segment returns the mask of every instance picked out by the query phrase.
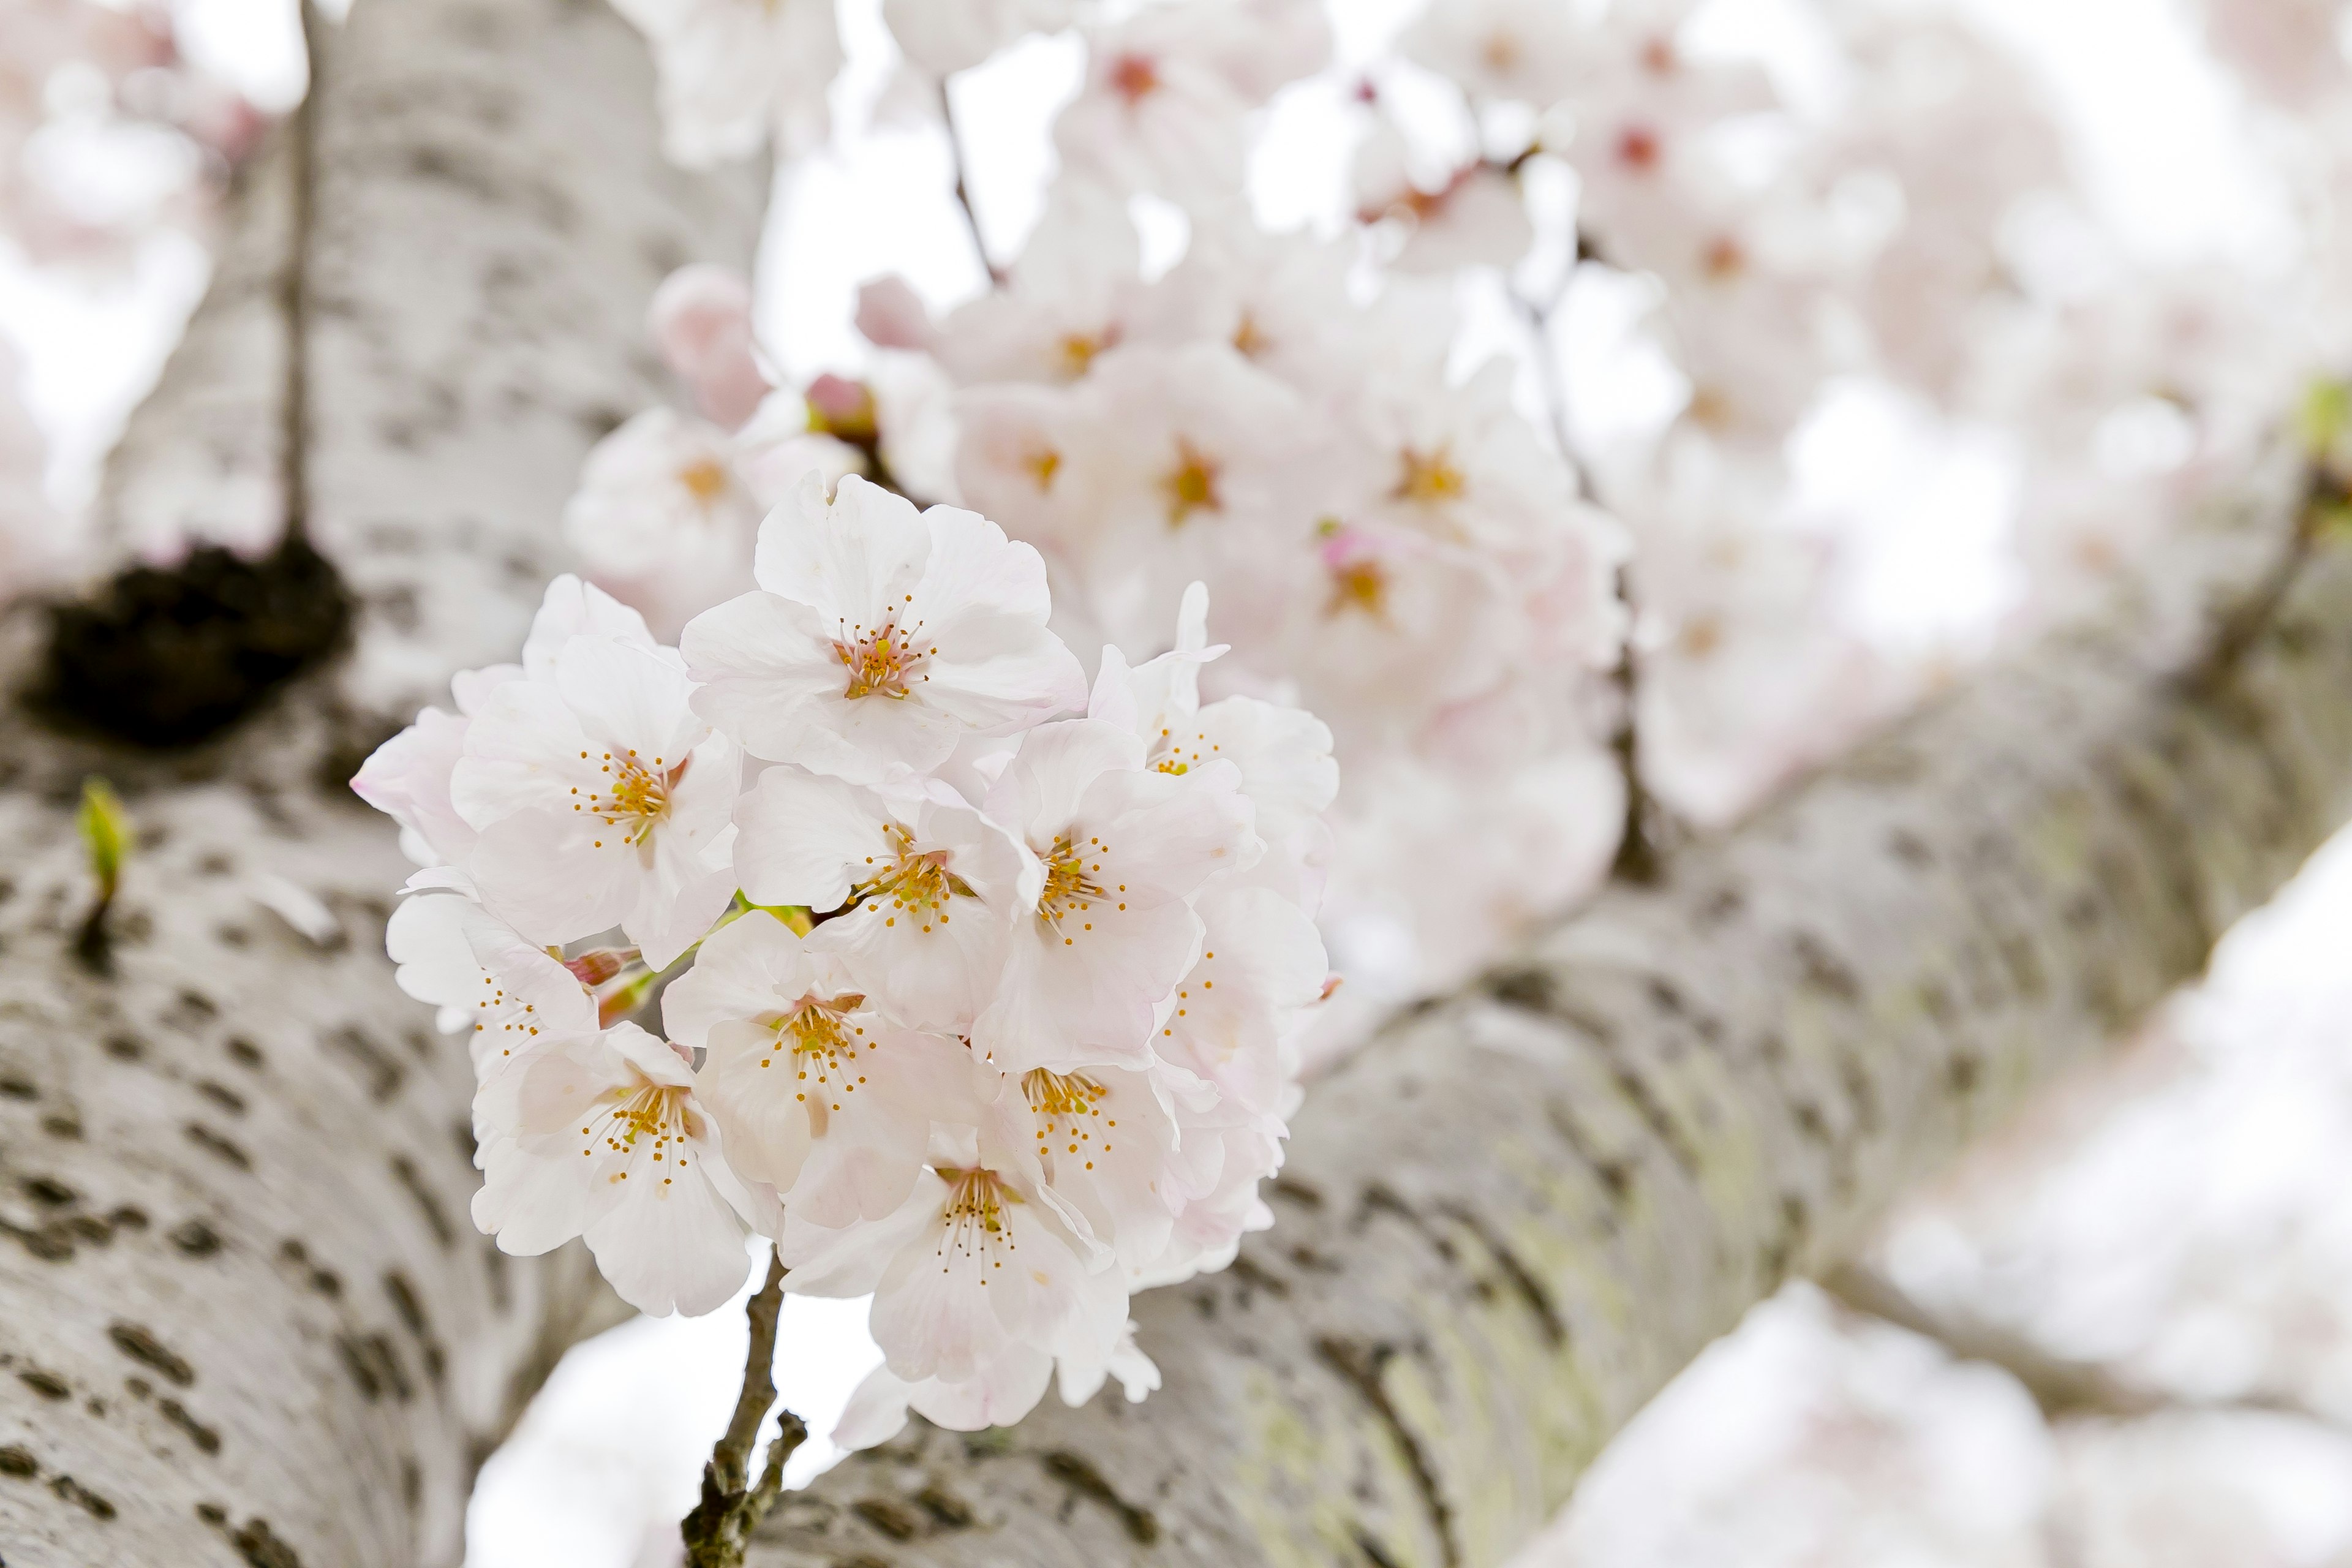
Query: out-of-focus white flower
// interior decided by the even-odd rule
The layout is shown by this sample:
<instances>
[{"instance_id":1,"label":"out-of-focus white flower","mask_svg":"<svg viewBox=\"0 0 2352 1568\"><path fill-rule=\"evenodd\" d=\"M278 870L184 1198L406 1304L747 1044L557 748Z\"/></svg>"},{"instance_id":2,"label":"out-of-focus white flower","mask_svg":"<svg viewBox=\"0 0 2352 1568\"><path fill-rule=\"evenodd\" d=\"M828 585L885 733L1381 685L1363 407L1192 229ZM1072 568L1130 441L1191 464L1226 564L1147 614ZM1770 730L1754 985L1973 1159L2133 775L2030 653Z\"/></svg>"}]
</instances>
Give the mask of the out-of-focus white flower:
<instances>
[{"instance_id":1,"label":"out-of-focus white flower","mask_svg":"<svg viewBox=\"0 0 2352 1568\"><path fill-rule=\"evenodd\" d=\"M550 1042L521 1062L491 1076L477 1095L476 1118L485 1184L472 1203L475 1222L509 1254L531 1257L582 1236L622 1299L649 1314L708 1312L731 1297L748 1273L747 1233L781 1228L774 1196L737 1178L721 1152L719 1131L695 1092L695 1075L678 1051L631 1023Z\"/></svg>"},{"instance_id":2,"label":"out-of-focus white flower","mask_svg":"<svg viewBox=\"0 0 2352 1568\"><path fill-rule=\"evenodd\" d=\"M593 447L562 521L566 542L578 553L590 581L645 615L657 636L673 639L694 615L750 587L753 544L762 509L734 468L732 444L722 430L666 408L653 408L628 420Z\"/></svg>"},{"instance_id":3,"label":"out-of-focus white flower","mask_svg":"<svg viewBox=\"0 0 2352 1568\"><path fill-rule=\"evenodd\" d=\"M761 589L705 613L685 629L686 660L700 685L695 710L760 756L789 760L842 777L876 779L895 771L925 771L944 762L962 732L1005 733L1083 703L1084 679L1073 656L1045 626L1049 603L1043 563L1033 548L1007 541L1001 528L976 514L940 506L919 514L909 502L851 476L829 502L817 484L804 486L797 506L780 509L761 526L754 573Z\"/></svg>"},{"instance_id":4,"label":"out-of-focus white flower","mask_svg":"<svg viewBox=\"0 0 2352 1568\"><path fill-rule=\"evenodd\" d=\"M931 78L941 79L978 65L1026 33L1055 31L1068 25L1079 10L1076 0L884 0L883 16L906 58Z\"/></svg>"},{"instance_id":5,"label":"out-of-focus white flower","mask_svg":"<svg viewBox=\"0 0 2352 1568\"><path fill-rule=\"evenodd\" d=\"M655 51L667 153L679 163L697 168L755 155L772 140L785 157L812 150L828 135L827 89L844 60L832 0L614 0L615 8L648 37Z\"/></svg>"},{"instance_id":6,"label":"out-of-focus white flower","mask_svg":"<svg viewBox=\"0 0 2352 1568\"><path fill-rule=\"evenodd\" d=\"M1398 40L1398 51L1405 58L1452 79L1475 100L1523 102L1543 110L1569 94L1579 80L1580 56L1587 45L1571 20L1570 8L1543 0L1447 0L1428 5Z\"/></svg>"},{"instance_id":7,"label":"out-of-focus white flower","mask_svg":"<svg viewBox=\"0 0 2352 1568\"><path fill-rule=\"evenodd\" d=\"M1391 129L1384 125L1359 149L1355 174L1359 221L1391 225L1401 232L1401 240L1391 264L1405 271L1444 273L1471 265L1509 268L1525 255L1536 237L1514 177L1484 161L1461 167L1434 189L1425 189L1411 178Z\"/></svg>"},{"instance_id":8,"label":"out-of-focus white flower","mask_svg":"<svg viewBox=\"0 0 2352 1568\"><path fill-rule=\"evenodd\" d=\"M1181 4L1143 7L1119 22L1090 30L1087 79L1055 124L1055 142L1066 166L1122 192L1145 191L1192 206L1215 209L1241 188L1245 115L1286 82L1318 69L1329 54L1330 38L1320 5L1311 0L1185 0Z\"/></svg>"},{"instance_id":9,"label":"out-of-focus white flower","mask_svg":"<svg viewBox=\"0 0 2352 1568\"><path fill-rule=\"evenodd\" d=\"M1126 340L1144 293L1139 276L1140 243L1121 198L1093 182L1065 180L1057 184L1021 258L1010 268L1005 286L958 307L928 346L960 384L1017 382L1068 383L1086 375L1099 355Z\"/></svg>"}]
</instances>

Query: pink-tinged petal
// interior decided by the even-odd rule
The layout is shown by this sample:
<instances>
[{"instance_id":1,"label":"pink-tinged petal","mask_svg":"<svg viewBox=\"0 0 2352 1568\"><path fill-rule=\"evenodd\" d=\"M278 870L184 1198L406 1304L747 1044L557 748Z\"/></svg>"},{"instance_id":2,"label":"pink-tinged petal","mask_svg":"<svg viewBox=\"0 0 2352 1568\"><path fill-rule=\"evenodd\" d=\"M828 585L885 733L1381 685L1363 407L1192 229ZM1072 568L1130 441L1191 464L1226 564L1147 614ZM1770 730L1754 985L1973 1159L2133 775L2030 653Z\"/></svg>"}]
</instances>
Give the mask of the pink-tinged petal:
<instances>
[{"instance_id":1,"label":"pink-tinged petal","mask_svg":"<svg viewBox=\"0 0 2352 1568\"><path fill-rule=\"evenodd\" d=\"M416 723L377 748L351 782L354 793L422 839L436 859L445 863L461 859L472 845L475 831L459 815L451 799L450 776L462 755L468 721L431 707L420 711Z\"/></svg>"},{"instance_id":2,"label":"pink-tinged petal","mask_svg":"<svg viewBox=\"0 0 2352 1568\"><path fill-rule=\"evenodd\" d=\"M1171 902L1114 914L1117 924L1071 920L1059 928L1036 916L1026 917L1013 933L1001 987L972 1026L973 1047L1003 1071L1018 1072L1039 1067L1066 1070L1093 1065L1142 1067L1149 1064L1160 1007L1201 951L1202 923L1190 906Z\"/></svg>"},{"instance_id":3,"label":"pink-tinged petal","mask_svg":"<svg viewBox=\"0 0 2352 1568\"><path fill-rule=\"evenodd\" d=\"M844 477L829 502L820 483L805 483L793 501L777 509L762 525L755 562L755 576L764 591L819 611L827 635L835 635L835 623L871 624L904 602L921 579L932 542L912 503L856 475Z\"/></svg>"},{"instance_id":4,"label":"pink-tinged petal","mask_svg":"<svg viewBox=\"0 0 2352 1568\"><path fill-rule=\"evenodd\" d=\"M664 1185L657 1180L635 1192L582 1233L601 1270L621 1298L650 1315L701 1315L725 1304L742 1284L750 1268L747 1226L709 1179L690 1169Z\"/></svg>"},{"instance_id":5,"label":"pink-tinged petal","mask_svg":"<svg viewBox=\"0 0 2352 1568\"><path fill-rule=\"evenodd\" d=\"M676 655L609 637L583 636L566 644L556 658L554 681L557 691L595 745L592 752L635 752L643 763L665 768L677 764L702 740L707 726L688 706L691 685Z\"/></svg>"},{"instance_id":6,"label":"pink-tinged petal","mask_svg":"<svg viewBox=\"0 0 2352 1568\"><path fill-rule=\"evenodd\" d=\"M1140 769L1143 759L1142 742L1129 731L1096 720L1068 720L1042 724L1024 736L1019 749L990 793L984 809L988 816L1036 847L1039 836L1049 838L1075 817L1088 787L1104 773Z\"/></svg>"},{"instance_id":7,"label":"pink-tinged petal","mask_svg":"<svg viewBox=\"0 0 2352 1568\"><path fill-rule=\"evenodd\" d=\"M910 1407L931 1422L949 1430L971 1432L1015 1423L1037 1405L1047 1388L1054 1363L1051 1355L1029 1345L1015 1345L962 1381L930 1380L910 1386L908 1397Z\"/></svg>"},{"instance_id":8,"label":"pink-tinged petal","mask_svg":"<svg viewBox=\"0 0 2352 1568\"><path fill-rule=\"evenodd\" d=\"M785 763L765 770L736 805L735 872L750 900L761 905L803 905L819 912L837 909L846 901L854 883L871 879L877 858L887 864L889 851L882 805L869 791Z\"/></svg>"},{"instance_id":9,"label":"pink-tinged petal","mask_svg":"<svg viewBox=\"0 0 2352 1568\"><path fill-rule=\"evenodd\" d=\"M639 847L623 841L622 831L596 820L534 809L501 819L477 845L465 868L481 891L485 906L534 942L557 945L592 936L617 925L634 905L636 879L642 873Z\"/></svg>"},{"instance_id":10,"label":"pink-tinged petal","mask_svg":"<svg viewBox=\"0 0 2352 1568\"><path fill-rule=\"evenodd\" d=\"M655 644L642 616L596 587L568 573L551 581L524 646L522 666L527 676L541 680L553 675L557 656L570 638L585 635L614 637L649 648Z\"/></svg>"},{"instance_id":11,"label":"pink-tinged petal","mask_svg":"<svg viewBox=\"0 0 2352 1568\"><path fill-rule=\"evenodd\" d=\"M453 767L450 784L454 807L477 832L517 813L530 810L564 811L600 782L598 755L605 748L602 739L592 739L551 682L512 682L496 690L467 731L465 755Z\"/></svg>"}]
</instances>

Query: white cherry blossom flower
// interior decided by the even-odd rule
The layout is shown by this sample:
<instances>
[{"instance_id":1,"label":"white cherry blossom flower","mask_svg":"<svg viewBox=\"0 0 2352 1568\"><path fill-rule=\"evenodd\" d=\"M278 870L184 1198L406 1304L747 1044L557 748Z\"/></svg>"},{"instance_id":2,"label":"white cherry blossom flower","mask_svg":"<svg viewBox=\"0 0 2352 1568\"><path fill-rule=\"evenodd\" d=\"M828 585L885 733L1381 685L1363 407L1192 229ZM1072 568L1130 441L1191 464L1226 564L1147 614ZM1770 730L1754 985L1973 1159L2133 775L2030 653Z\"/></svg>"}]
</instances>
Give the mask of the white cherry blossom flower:
<instances>
[{"instance_id":1,"label":"white cherry blossom flower","mask_svg":"<svg viewBox=\"0 0 2352 1568\"><path fill-rule=\"evenodd\" d=\"M797 762L822 772L865 780L930 769L945 760L964 732L1007 733L1083 703L1083 677L1073 656L1045 626L1049 605L1044 565L1034 548L1007 541L1001 528L974 513L939 506L919 515L910 502L850 476L829 503L814 481L761 527L755 572L761 589L703 614L684 632L687 664L702 685L693 697L696 710L758 756Z\"/></svg>"},{"instance_id":2,"label":"white cherry blossom flower","mask_svg":"<svg viewBox=\"0 0 2352 1568\"><path fill-rule=\"evenodd\" d=\"M1165 1249L1179 1205L1189 1196L1174 1158L1181 1138L1168 1087L1152 1071L1096 1066L1063 1074L1041 1068L1004 1077L988 1114L995 1134L1029 1183L1056 1197L1091 1239L1125 1264L1149 1260Z\"/></svg>"},{"instance_id":3,"label":"white cherry blossom flower","mask_svg":"<svg viewBox=\"0 0 2352 1568\"><path fill-rule=\"evenodd\" d=\"M469 1047L478 1077L486 1076L547 1041L595 1032L600 1023L595 994L572 968L491 915L466 889L425 890L405 896L387 925L387 952L396 964L395 981L407 994L437 1005L442 1031L469 1030Z\"/></svg>"},{"instance_id":4,"label":"white cherry blossom flower","mask_svg":"<svg viewBox=\"0 0 2352 1568\"><path fill-rule=\"evenodd\" d=\"M740 784L740 752L730 739L713 731L688 708L689 683L676 653L608 636L580 636L562 644L545 678L507 682L489 695L452 773L452 795L458 812L479 836L464 865L488 907L535 942L565 943L619 925L656 969L666 966L697 941L725 909L734 891L730 810Z\"/></svg>"},{"instance_id":5,"label":"white cherry blossom flower","mask_svg":"<svg viewBox=\"0 0 2352 1568\"><path fill-rule=\"evenodd\" d=\"M479 1092L476 1110L485 1184L473 1202L474 1221L509 1254L530 1257L583 1236L604 1275L625 1300L649 1314L708 1312L729 1300L748 1273L747 1234L777 1230L781 1223L772 1194L738 1180L720 1149L719 1131L695 1091L695 1076L679 1052L631 1023L548 1043L517 1069L494 1075Z\"/></svg>"},{"instance_id":6,"label":"white cherry blossom flower","mask_svg":"<svg viewBox=\"0 0 2352 1568\"><path fill-rule=\"evenodd\" d=\"M999 1390L996 1403L1008 1408L1022 1391L1033 1404L1045 1380L1006 1358L1024 1350L1050 1358L1061 1348L1116 1339L1127 1317L1128 1292L1108 1253L1088 1239L1052 1194L1021 1174L1021 1156L969 1130L940 1138L908 1203L885 1221L830 1230L788 1215L778 1247L799 1292L821 1296L874 1295L869 1326L893 1375L906 1383L963 1383L1011 1374L1014 1388Z\"/></svg>"},{"instance_id":7,"label":"white cherry blossom flower","mask_svg":"<svg viewBox=\"0 0 2352 1568\"><path fill-rule=\"evenodd\" d=\"M730 1164L744 1178L773 1185L794 1215L818 1226L838 1226L885 1218L903 1205L921 1171L934 1121L976 1121L979 1110L969 1049L957 1040L900 1027L881 1009L887 999L854 976L840 938L844 921L828 922L805 940L776 918L756 910L706 938L692 970L667 989L663 1000L664 1019L678 1044L708 1048L697 1089L725 1134Z\"/></svg>"},{"instance_id":8,"label":"white cherry blossom flower","mask_svg":"<svg viewBox=\"0 0 2352 1568\"><path fill-rule=\"evenodd\" d=\"M1006 831L945 789L878 791L785 764L767 769L737 806L736 871L749 898L763 905L797 904L819 912L844 911L826 923L829 949L844 955L861 988L890 996L893 1016L914 1026L965 1033L993 987L1013 912L1034 901L1042 878Z\"/></svg>"},{"instance_id":9,"label":"white cherry blossom flower","mask_svg":"<svg viewBox=\"0 0 2352 1568\"><path fill-rule=\"evenodd\" d=\"M1099 721L1073 719L1030 731L987 799L987 814L1015 834L1044 868L1043 888L1011 921L1007 957L999 990L972 1026L973 1047L1003 1071L1149 1063L1153 1036L1177 982L1199 957L1202 925L1188 900L1217 873L1247 865L1261 850L1237 768L1216 761L1180 775L1145 768L1143 743L1132 733Z\"/></svg>"},{"instance_id":10,"label":"white cherry blossom flower","mask_svg":"<svg viewBox=\"0 0 2352 1568\"><path fill-rule=\"evenodd\" d=\"M735 468L733 442L718 427L664 408L653 408L626 421L592 448L563 518L564 538L583 561L589 580L645 615L656 636L672 638L695 614L751 587L753 544L762 509Z\"/></svg>"}]
</instances>

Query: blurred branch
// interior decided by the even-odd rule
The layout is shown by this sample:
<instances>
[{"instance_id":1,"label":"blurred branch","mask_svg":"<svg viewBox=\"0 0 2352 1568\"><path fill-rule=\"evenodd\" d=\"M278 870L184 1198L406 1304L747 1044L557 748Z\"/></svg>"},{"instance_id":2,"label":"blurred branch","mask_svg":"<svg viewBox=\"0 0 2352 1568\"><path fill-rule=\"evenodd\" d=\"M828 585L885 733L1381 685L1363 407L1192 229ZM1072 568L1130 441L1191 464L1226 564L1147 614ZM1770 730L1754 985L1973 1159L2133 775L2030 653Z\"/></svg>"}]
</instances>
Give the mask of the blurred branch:
<instances>
[{"instance_id":1,"label":"blurred branch","mask_svg":"<svg viewBox=\"0 0 2352 1568\"><path fill-rule=\"evenodd\" d=\"M939 85L939 106L951 160L954 197L965 222L976 257L993 287L1002 288L1007 279L1004 270L992 260L969 189L965 151L953 110L948 82L943 79Z\"/></svg>"},{"instance_id":2,"label":"blurred branch","mask_svg":"<svg viewBox=\"0 0 2352 1568\"><path fill-rule=\"evenodd\" d=\"M1849 1261L1822 1274L1816 1282L1846 1310L1887 1322L1940 1344L1954 1358L1992 1365L2011 1374L2026 1389L2049 1421L2084 1417L2134 1419L2168 1412L2210 1413L2236 1411L2286 1415L2343 1431L2345 1424L2295 1397L2274 1391L2262 1391L2208 1400L2154 1388L2124 1377L2102 1363L2055 1355L2015 1331L1982 1320L1961 1309L1927 1307L1874 1266Z\"/></svg>"}]
</instances>

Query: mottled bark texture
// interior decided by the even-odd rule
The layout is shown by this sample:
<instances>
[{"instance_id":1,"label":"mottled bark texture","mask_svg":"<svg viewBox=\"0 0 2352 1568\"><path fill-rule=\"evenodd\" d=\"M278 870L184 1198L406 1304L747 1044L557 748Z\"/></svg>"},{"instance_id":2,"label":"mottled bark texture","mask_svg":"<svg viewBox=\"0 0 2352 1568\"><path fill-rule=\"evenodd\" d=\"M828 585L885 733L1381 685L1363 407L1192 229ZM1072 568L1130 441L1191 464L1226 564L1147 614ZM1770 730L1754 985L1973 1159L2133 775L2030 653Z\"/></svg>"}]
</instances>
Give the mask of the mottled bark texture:
<instances>
[{"instance_id":1,"label":"mottled bark texture","mask_svg":"<svg viewBox=\"0 0 2352 1568\"><path fill-rule=\"evenodd\" d=\"M507 1259L474 1231L466 1052L394 987L381 945L392 892L406 874L390 827L345 789L357 761L457 668L512 658L545 581L562 566L556 519L591 441L662 392L640 329L645 305L666 269L688 258L748 261L763 194L755 171L704 181L660 163L646 50L602 0L359 0L347 27L321 26L313 110L245 176L218 283L163 384L131 426L107 486L107 522L125 545L173 531L184 518L264 536L290 513L342 573L361 604L352 648L239 728L182 753L135 753L0 718L0 1556L12 1568L454 1564L472 1471L563 1348L614 1306L576 1247L545 1260ZM113 913L110 973L94 973L68 952L90 887L70 825L83 774L108 774L127 796L140 837ZM274 876L324 901L340 931L313 942L255 899ZM10 626L20 663L32 621Z\"/></svg>"},{"instance_id":2,"label":"mottled bark texture","mask_svg":"<svg viewBox=\"0 0 2352 1568\"><path fill-rule=\"evenodd\" d=\"M751 1559L763 1568L943 1565L1451 1568L1499 1563L1554 1510L1606 1438L1696 1352L1787 1276L1826 1268L1886 1203L2066 1063L2097 1048L2202 965L2217 932L2273 889L2352 806L2352 552L2324 546L2230 673L2183 679L2117 633L2063 638L1984 677L1791 794L1733 837L1685 848L1654 888L1615 888L1469 991L1403 1018L1311 1090L1272 1202L1278 1221L1223 1275L1138 1299L1140 1341L1167 1380L1146 1405L1044 1405L1017 1428L967 1437L918 1426L779 1505ZM2283 539L2295 484L2274 464L2212 534Z\"/></svg>"}]
</instances>

